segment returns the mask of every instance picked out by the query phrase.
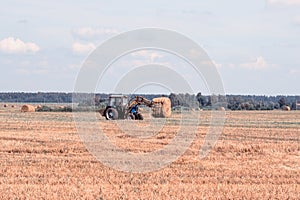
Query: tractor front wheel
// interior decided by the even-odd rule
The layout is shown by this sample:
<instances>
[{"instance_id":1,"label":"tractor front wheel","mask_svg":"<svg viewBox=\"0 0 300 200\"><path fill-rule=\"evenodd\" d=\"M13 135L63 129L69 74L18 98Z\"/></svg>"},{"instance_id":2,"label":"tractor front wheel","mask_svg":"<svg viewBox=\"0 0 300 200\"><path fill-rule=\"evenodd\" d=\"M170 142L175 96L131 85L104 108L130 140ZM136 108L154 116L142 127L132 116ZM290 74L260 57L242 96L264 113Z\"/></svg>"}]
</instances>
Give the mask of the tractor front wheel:
<instances>
[{"instance_id":1,"label":"tractor front wheel","mask_svg":"<svg viewBox=\"0 0 300 200\"><path fill-rule=\"evenodd\" d=\"M135 120L135 115L131 113L129 113L127 117L128 120Z\"/></svg>"},{"instance_id":2,"label":"tractor front wheel","mask_svg":"<svg viewBox=\"0 0 300 200\"><path fill-rule=\"evenodd\" d=\"M144 119L141 113L137 113L136 115L136 119L139 120L143 120Z\"/></svg>"}]
</instances>

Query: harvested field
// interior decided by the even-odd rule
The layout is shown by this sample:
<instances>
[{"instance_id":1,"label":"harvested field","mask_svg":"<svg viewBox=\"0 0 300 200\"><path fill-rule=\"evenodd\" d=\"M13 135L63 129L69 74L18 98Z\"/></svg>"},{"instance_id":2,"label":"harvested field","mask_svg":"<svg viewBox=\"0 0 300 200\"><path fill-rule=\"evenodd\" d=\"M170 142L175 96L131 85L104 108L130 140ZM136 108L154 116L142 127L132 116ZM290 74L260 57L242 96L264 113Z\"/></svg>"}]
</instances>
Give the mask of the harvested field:
<instances>
[{"instance_id":1,"label":"harvested field","mask_svg":"<svg viewBox=\"0 0 300 200\"><path fill-rule=\"evenodd\" d=\"M196 138L184 155L167 167L154 172L144 173L129 173L117 171L101 164L87 151L77 133L72 113L44 112L21 113L19 108L0 108L0 199L217 199L238 199L242 198L253 199L300 199L300 111L250 111L226 112L227 117L223 133L214 148L206 158L199 160L199 150L208 129L210 113L206 111L201 111L201 122L197 129ZM105 133L114 144L129 151L138 152L148 152L162 147L170 142L179 128L177 121L171 119L158 135L148 138L144 142L120 132L117 123L105 120L99 116L99 122L90 126L101 125ZM147 119L142 122L127 121L141 127L147 125Z\"/></svg>"}]
</instances>

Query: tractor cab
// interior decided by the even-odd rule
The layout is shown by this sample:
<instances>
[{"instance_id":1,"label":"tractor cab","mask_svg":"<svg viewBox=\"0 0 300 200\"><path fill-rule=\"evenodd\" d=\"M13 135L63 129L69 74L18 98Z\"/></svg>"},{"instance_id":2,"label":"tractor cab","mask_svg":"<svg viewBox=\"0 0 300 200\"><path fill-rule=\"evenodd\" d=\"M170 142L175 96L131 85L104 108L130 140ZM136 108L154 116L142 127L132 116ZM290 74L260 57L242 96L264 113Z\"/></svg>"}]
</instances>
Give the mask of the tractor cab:
<instances>
[{"instance_id":1,"label":"tractor cab","mask_svg":"<svg viewBox=\"0 0 300 200\"><path fill-rule=\"evenodd\" d=\"M114 95L110 95L109 97L109 101L108 105L112 107L116 107L119 106L123 107L127 105L128 103L128 97L124 95L112 94Z\"/></svg>"},{"instance_id":2,"label":"tractor cab","mask_svg":"<svg viewBox=\"0 0 300 200\"><path fill-rule=\"evenodd\" d=\"M121 119L125 118L127 108L128 104L128 97L124 95L120 94L112 94L109 96L108 103L108 104L105 110L99 112L109 120Z\"/></svg>"}]
</instances>

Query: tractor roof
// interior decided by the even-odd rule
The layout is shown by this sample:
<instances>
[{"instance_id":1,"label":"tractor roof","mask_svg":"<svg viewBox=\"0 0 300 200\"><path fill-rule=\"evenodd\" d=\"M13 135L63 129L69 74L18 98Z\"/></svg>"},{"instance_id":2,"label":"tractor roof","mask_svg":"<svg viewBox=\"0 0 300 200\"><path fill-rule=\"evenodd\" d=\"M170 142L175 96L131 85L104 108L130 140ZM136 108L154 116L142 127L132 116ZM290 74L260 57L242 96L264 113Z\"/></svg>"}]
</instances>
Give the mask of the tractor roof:
<instances>
[{"instance_id":1,"label":"tractor roof","mask_svg":"<svg viewBox=\"0 0 300 200\"><path fill-rule=\"evenodd\" d=\"M127 98L127 96L122 94L111 94L110 93L109 98L119 98L123 97Z\"/></svg>"}]
</instances>

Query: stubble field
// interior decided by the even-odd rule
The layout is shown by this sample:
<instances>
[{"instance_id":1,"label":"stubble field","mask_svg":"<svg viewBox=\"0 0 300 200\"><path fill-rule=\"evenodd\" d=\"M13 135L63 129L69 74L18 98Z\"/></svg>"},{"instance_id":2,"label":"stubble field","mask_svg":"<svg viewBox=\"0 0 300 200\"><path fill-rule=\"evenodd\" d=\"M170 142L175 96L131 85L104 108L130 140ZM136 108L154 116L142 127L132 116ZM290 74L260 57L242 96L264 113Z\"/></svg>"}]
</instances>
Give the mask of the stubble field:
<instances>
[{"instance_id":1,"label":"stubble field","mask_svg":"<svg viewBox=\"0 0 300 200\"><path fill-rule=\"evenodd\" d=\"M199 160L199 150L209 127L210 112L206 111L200 111L200 125L196 127L196 136L192 144L182 156L170 165L157 171L146 173L130 173L117 171L102 164L95 157L89 153L78 135L72 113L37 113L20 113L19 108L0 108L0 199L244 199L300 199L300 111L244 111L226 112L226 120L223 132L216 144L208 156L203 159ZM99 117L99 121L89 126L101 126L106 134L115 145L132 152L148 152L161 148L171 141L179 127L178 123L168 124L156 135L142 141L119 130L118 124ZM143 123L147 123L146 119L145 122L128 122L140 127L141 135L143 130Z\"/></svg>"}]
</instances>

